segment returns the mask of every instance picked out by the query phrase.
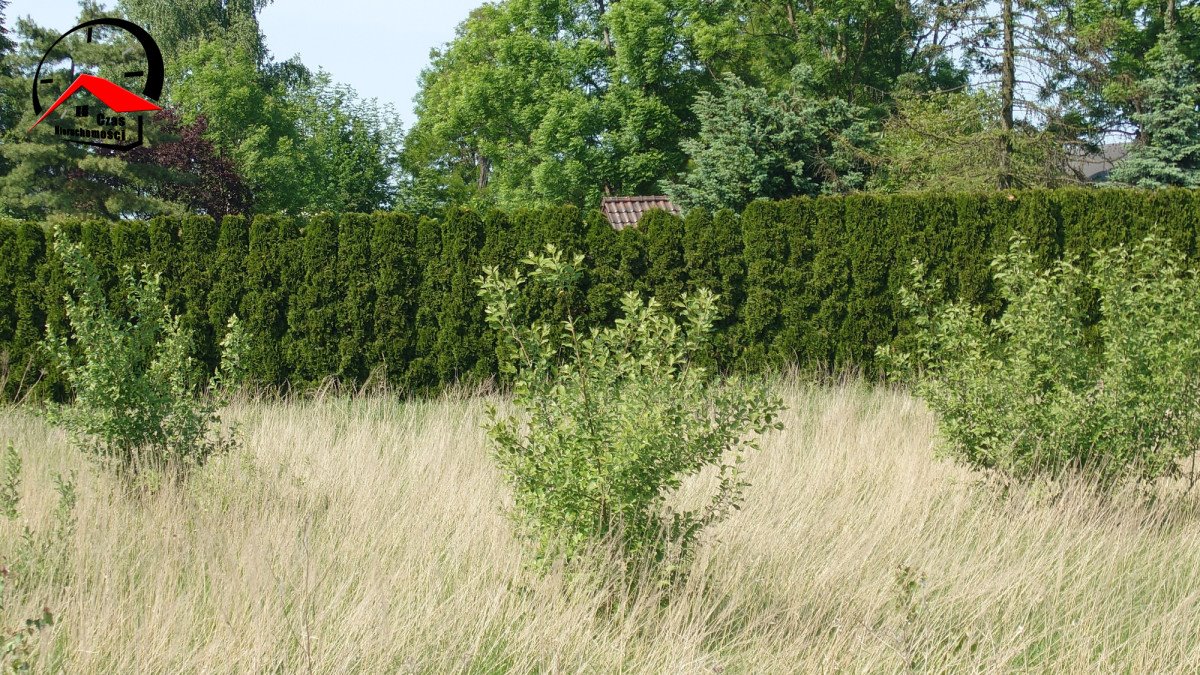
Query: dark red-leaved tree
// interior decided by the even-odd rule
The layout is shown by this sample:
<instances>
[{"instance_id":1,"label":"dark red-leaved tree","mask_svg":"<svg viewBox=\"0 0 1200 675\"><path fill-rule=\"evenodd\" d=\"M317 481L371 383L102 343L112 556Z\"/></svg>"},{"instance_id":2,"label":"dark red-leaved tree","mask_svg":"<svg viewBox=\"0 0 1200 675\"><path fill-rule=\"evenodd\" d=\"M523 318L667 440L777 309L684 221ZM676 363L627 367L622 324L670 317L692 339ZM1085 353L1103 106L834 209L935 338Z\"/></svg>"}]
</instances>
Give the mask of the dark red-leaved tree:
<instances>
[{"instance_id":1,"label":"dark red-leaved tree","mask_svg":"<svg viewBox=\"0 0 1200 675\"><path fill-rule=\"evenodd\" d=\"M128 152L125 157L128 162L163 169L152 173L147 190L156 198L183 205L191 212L209 215L218 220L230 213L249 213L252 203L251 194L232 160L220 154L209 140L204 138L208 121L201 115L193 123L185 123L174 110L162 110L155 113L151 125L156 141Z\"/></svg>"}]
</instances>

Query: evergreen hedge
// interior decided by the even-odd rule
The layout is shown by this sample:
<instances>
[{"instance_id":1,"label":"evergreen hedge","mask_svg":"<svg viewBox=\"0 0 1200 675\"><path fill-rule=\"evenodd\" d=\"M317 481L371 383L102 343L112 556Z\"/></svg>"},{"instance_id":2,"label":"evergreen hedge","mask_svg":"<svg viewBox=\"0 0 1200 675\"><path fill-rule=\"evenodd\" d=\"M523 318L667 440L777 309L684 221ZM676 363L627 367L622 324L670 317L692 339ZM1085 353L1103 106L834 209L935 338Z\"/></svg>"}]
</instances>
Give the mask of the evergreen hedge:
<instances>
[{"instance_id":1,"label":"evergreen hedge","mask_svg":"<svg viewBox=\"0 0 1200 675\"><path fill-rule=\"evenodd\" d=\"M907 339L913 330L900 309L897 292L914 257L924 260L948 297L963 297L1001 311L990 284L989 262L1015 232L1025 235L1042 261L1139 240L1151 231L1167 236L1194 262L1200 211L1200 192L1184 190L1067 189L973 194L865 195L751 203L743 213L691 211L684 220L662 212L650 212L636 229L614 231L600 214L569 207L481 213L463 207L450 209L439 219L396 213L318 215L305 219L277 216L227 217L219 224L204 216L164 217L147 221L60 223L62 235L79 242L96 261L115 307L123 306L116 279L122 265L144 266L161 276L166 299L193 335L193 357L211 369L228 315L237 312L252 335L248 366L252 380L260 387L307 390L334 378L350 387L384 381L405 392L430 392L453 381L485 379L497 370L496 339L485 327L475 283L484 263L511 270L526 253L550 243L586 254L591 264L577 296L538 295L529 310L535 318L552 316L566 302L585 325L598 325L614 317L621 291L632 289L670 302L685 290L707 287L720 294L722 314L712 356L724 369L756 370L788 364L873 370L876 346ZM61 263L54 258L49 225L4 221L0 223L0 398L62 398L70 393L36 347L48 322L62 327L65 286Z\"/></svg>"}]
</instances>

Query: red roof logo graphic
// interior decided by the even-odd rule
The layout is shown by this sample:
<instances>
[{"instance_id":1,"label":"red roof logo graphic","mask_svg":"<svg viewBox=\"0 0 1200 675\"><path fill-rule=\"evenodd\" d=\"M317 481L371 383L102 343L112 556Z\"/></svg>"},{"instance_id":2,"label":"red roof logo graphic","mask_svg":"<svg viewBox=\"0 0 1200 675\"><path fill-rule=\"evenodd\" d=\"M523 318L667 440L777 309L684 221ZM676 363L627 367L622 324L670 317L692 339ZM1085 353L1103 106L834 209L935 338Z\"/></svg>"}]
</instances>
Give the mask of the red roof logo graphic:
<instances>
[{"instance_id":1,"label":"red roof logo graphic","mask_svg":"<svg viewBox=\"0 0 1200 675\"><path fill-rule=\"evenodd\" d=\"M76 79L38 119L27 131L31 131L34 128L65 101L81 88L86 89L116 113L128 113L161 110L160 106L125 89L105 79L85 73L79 75Z\"/></svg>"}]
</instances>

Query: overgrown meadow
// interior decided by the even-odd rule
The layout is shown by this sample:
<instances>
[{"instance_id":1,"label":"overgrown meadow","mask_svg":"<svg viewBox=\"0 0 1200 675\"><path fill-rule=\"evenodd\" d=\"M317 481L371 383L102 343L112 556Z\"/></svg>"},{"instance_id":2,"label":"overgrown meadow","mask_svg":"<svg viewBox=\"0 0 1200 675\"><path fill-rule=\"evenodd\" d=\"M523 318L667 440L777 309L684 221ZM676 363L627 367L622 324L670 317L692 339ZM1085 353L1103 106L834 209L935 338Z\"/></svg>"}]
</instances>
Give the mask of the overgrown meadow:
<instances>
[{"instance_id":1,"label":"overgrown meadow","mask_svg":"<svg viewBox=\"0 0 1200 675\"><path fill-rule=\"evenodd\" d=\"M935 419L925 406L904 391L858 385L814 386L799 377L775 384L787 405L782 424L747 461L745 506L715 528L686 582L664 605L662 592L649 588L634 595L553 569L541 574L528 567L530 555L502 513L511 496L492 461L481 426L490 397L468 396L405 404L389 397L335 398L279 403L234 402L227 413L246 435L242 450L212 461L186 485L168 487L148 500L134 501L67 444L66 437L23 409L3 411L0 443L13 442L24 460L20 519L0 519L0 553L10 568L24 553L23 528L28 525L38 543L54 537L58 496L51 476L75 471L77 498L69 534L30 582L8 588L4 616L35 617L47 606L56 618L33 646L33 670L72 672L900 672L1194 672L1200 665L1200 520L1197 505L1167 484L1156 501L1135 492L1097 499L1085 483L1002 495L969 470L933 458Z\"/></svg>"}]
</instances>

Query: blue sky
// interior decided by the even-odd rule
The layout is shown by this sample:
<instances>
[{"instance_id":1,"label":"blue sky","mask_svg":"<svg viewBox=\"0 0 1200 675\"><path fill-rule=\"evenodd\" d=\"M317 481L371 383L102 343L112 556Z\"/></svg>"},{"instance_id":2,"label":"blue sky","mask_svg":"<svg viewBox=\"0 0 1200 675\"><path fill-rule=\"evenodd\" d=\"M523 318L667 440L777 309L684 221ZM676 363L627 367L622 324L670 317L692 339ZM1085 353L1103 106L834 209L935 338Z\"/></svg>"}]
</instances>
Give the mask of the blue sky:
<instances>
[{"instance_id":1,"label":"blue sky","mask_svg":"<svg viewBox=\"0 0 1200 675\"><path fill-rule=\"evenodd\" d=\"M363 97L372 97L394 105L401 115L406 131L413 121L412 104L420 71L428 62L430 49L442 45L453 37L455 28L481 0L437 0L433 2L404 0L278 0L261 12L260 21L268 47L279 60L298 54L309 68L323 67L338 81L352 85ZM76 0L12 0L6 14L10 26L18 16L30 16L41 25L65 31L74 25L78 7ZM103 3L111 8L115 2Z\"/></svg>"}]
</instances>

